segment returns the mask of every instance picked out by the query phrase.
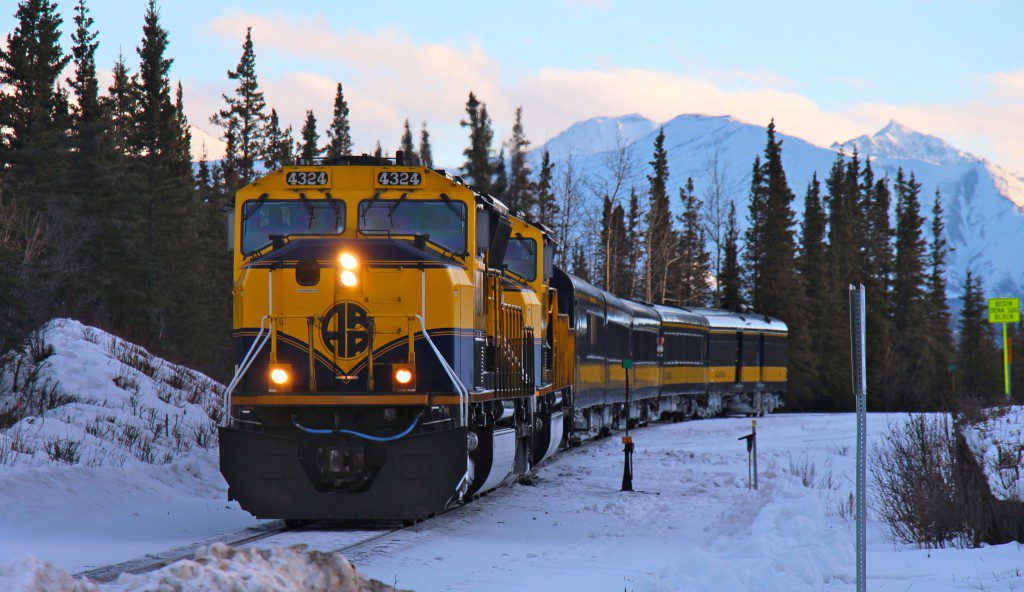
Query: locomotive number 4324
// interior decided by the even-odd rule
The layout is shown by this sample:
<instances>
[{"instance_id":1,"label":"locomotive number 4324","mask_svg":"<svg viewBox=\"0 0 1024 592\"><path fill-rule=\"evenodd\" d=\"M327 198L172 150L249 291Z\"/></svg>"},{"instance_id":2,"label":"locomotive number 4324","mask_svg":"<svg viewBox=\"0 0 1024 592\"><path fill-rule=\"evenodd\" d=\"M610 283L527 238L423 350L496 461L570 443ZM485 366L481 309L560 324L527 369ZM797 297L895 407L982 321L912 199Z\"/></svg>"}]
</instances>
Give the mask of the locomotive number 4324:
<instances>
[{"instance_id":1,"label":"locomotive number 4324","mask_svg":"<svg viewBox=\"0 0 1024 592\"><path fill-rule=\"evenodd\" d=\"M383 170L378 172L376 180L378 186L420 186L422 183L422 174L414 171L391 171Z\"/></svg>"},{"instance_id":2,"label":"locomotive number 4324","mask_svg":"<svg viewBox=\"0 0 1024 592\"><path fill-rule=\"evenodd\" d=\"M286 184L289 186L326 186L329 182L329 174L325 171L292 171L286 174Z\"/></svg>"}]
</instances>

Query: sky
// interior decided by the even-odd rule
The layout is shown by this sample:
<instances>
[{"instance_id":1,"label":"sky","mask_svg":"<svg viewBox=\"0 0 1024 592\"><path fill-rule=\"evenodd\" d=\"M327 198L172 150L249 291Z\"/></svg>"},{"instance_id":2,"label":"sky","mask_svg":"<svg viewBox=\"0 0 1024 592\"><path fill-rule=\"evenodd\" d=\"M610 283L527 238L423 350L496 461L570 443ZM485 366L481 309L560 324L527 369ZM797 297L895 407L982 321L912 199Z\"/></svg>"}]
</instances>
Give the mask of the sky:
<instances>
[{"instance_id":1,"label":"sky","mask_svg":"<svg viewBox=\"0 0 1024 592\"><path fill-rule=\"evenodd\" d=\"M527 135L537 146L579 119L638 113L660 122L684 113L729 115L746 122L766 124L773 116L780 131L823 145L876 131L892 118L1021 174L1024 168L1024 56L1020 41L1024 1L862 0L858 2L764 0L672 1L568 0L502 2L456 1L412 2L160 0L159 7L170 36L173 78L184 85L186 110L193 125L215 137L220 131L208 121L232 87L225 73L237 64L246 27L252 26L259 76L268 101L297 132L307 108L314 110L323 128L329 120L336 84L345 84L356 151L372 151L378 139L390 153L397 146L405 118L416 128L425 120L435 145L435 161L451 165L460 163L466 135L458 125L469 90L487 104L500 140L508 137L515 108L522 105ZM120 51L135 65L145 4L144 0L90 0L100 38L98 61L105 78ZM6 1L0 15L0 33L13 30L13 0ZM68 45L73 1L59 0ZM220 146L210 137L208 149L214 157Z\"/></svg>"}]
</instances>

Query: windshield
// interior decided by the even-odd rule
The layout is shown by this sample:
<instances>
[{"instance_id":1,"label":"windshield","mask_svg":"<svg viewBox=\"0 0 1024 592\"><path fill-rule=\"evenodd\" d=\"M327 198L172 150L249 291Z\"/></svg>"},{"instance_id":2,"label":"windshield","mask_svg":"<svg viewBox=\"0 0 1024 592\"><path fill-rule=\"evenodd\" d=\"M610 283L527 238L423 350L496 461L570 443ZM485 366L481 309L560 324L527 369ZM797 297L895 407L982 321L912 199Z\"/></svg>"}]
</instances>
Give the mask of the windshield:
<instances>
[{"instance_id":1,"label":"windshield","mask_svg":"<svg viewBox=\"0 0 1024 592\"><path fill-rule=\"evenodd\" d=\"M454 254L463 254L467 251L466 226L466 208L464 203L455 201L366 200L360 203L359 229L367 234L406 235L426 235L428 241L441 247Z\"/></svg>"},{"instance_id":2,"label":"windshield","mask_svg":"<svg viewBox=\"0 0 1024 592\"><path fill-rule=\"evenodd\" d=\"M271 236L338 234L344 230L345 206L343 202L335 201L333 205L325 200L307 201L268 201L250 201L245 203L243 213L242 238L242 252L248 254L263 248L271 243Z\"/></svg>"},{"instance_id":3,"label":"windshield","mask_svg":"<svg viewBox=\"0 0 1024 592\"><path fill-rule=\"evenodd\" d=\"M520 238L516 238L509 241L504 260L508 270L520 277L528 281L532 281L536 279L537 264L537 249L535 239Z\"/></svg>"}]
</instances>

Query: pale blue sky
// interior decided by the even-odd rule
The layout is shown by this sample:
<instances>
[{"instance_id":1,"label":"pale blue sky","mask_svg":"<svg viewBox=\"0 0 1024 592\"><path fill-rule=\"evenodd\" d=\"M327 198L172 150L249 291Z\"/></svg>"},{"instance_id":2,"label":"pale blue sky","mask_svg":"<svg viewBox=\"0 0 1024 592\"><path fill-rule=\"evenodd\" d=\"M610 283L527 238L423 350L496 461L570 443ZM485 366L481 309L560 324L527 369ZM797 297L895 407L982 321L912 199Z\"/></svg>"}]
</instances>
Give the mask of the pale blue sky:
<instances>
[{"instance_id":1,"label":"pale blue sky","mask_svg":"<svg viewBox=\"0 0 1024 592\"><path fill-rule=\"evenodd\" d=\"M393 148L404 117L428 121L443 161L456 162L463 143L457 124L465 94L472 88L489 104L503 137L516 104L524 107L528 132L536 144L581 118L638 112L659 121L687 111L729 115L759 124L774 115L782 129L821 144L876 130L893 117L918 130L932 133L1018 172L1024 167L1024 53L1020 46L1024 2L919 0L819 2L627 2L612 0L580 0L556 2L319 2L163 0L160 11L170 32L174 77L184 81L189 116L198 127L217 133L206 120L228 87L224 72L237 62L245 25L253 25L259 66L270 102L293 124L312 106L322 121L327 119L334 81L343 81L351 100L356 147L369 150L378 137ZM107 70L121 48L135 64L144 0L92 0L91 5L101 36L99 64ZM6 34L14 25L12 0L0 13L0 29ZM62 0L68 32L73 2Z\"/></svg>"}]
</instances>

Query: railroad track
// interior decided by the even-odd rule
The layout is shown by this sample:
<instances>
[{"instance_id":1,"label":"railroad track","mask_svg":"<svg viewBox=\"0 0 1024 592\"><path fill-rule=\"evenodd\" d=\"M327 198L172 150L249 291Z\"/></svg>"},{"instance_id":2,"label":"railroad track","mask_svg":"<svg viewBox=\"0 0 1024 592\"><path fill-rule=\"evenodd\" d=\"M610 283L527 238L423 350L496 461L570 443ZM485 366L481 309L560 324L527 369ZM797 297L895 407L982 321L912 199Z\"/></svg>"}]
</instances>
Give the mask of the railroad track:
<instances>
[{"instance_id":1,"label":"railroad track","mask_svg":"<svg viewBox=\"0 0 1024 592\"><path fill-rule=\"evenodd\" d=\"M149 554L123 562L95 568L75 574L98 583L114 582L121 574L141 574L157 570L180 560L193 558L197 550L202 547L217 543L240 547L271 543L275 546L288 546L300 544L325 552L336 553L358 551L406 528L377 529L343 528L332 528L330 524L320 528L315 527L298 529L287 528L282 520L198 541L162 552Z\"/></svg>"},{"instance_id":2,"label":"railroad track","mask_svg":"<svg viewBox=\"0 0 1024 592\"><path fill-rule=\"evenodd\" d=\"M281 520L269 523L191 543L162 552L149 554L120 563L103 566L78 573L76 577L86 577L95 582L105 583L113 581L123 573L138 574L156 570L179 560L193 557L199 548L217 543L222 543L234 546L249 544L289 531Z\"/></svg>"}]
</instances>

